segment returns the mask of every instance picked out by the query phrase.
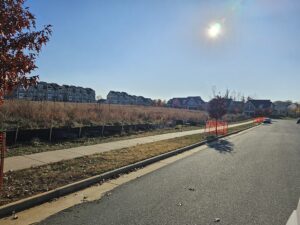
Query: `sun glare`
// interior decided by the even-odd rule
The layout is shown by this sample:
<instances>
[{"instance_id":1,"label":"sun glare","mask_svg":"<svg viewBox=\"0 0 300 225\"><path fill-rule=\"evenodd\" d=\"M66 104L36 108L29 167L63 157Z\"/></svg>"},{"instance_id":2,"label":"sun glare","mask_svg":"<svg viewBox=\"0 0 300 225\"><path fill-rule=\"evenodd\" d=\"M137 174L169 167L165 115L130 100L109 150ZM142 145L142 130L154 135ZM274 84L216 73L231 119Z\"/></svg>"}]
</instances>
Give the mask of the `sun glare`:
<instances>
[{"instance_id":1,"label":"sun glare","mask_svg":"<svg viewBox=\"0 0 300 225\"><path fill-rule=\"evenodd\" d=\"M213 23L208 29L207 33L209 37L210 38L214 39L218 37L219 36L220 36L222 29L222 27L220 23Z\"/></svg>"}]
</instances>

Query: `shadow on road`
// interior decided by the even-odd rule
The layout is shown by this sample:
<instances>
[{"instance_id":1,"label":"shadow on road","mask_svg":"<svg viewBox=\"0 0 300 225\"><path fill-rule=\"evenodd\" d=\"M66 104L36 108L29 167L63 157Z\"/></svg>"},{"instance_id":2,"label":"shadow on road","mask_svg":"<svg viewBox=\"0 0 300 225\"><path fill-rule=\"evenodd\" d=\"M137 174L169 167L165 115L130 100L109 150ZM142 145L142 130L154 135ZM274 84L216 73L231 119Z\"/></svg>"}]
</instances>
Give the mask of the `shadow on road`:
<instances>
[{"instance_id":1,"label":"shadow on road","mask_svg":"<svg viewBox=\"0 0 300 225\"><path fill-rule=\"evenodd\" d=\"M231 153L233 150L234 145L230 142L226 140L216 140L218 141L211 142L207 144L208 146L209 147L214 150L218 151L220 153Z\"/></svg>"},{"instance_id":2,"label":"shadow on road","mask_svg":"<svg viewBox=\"0 0 300 225\"><path fill-rule=\"evenodd\" d=\"M272 125L272 123L262 123L263 126L268 126Z\"/></svg>"}]
</instances>

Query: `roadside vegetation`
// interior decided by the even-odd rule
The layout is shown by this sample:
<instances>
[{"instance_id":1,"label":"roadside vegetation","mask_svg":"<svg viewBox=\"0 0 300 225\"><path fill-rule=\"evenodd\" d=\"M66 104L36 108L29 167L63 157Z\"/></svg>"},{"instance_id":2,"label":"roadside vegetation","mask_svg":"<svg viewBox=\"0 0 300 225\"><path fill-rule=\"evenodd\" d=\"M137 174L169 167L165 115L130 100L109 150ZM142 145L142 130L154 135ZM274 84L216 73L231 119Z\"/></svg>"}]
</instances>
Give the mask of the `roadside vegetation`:
<instances>
[{"instance_id":1,"label":"roadside vegetation","mask_svg":"<svg viewBox=\"0 0 300 225\"><path fill-rule=\"evenodd\" d=\"M188 122L189 121L206 121L208 117L207 112L193 110L168 108L164 107L139 106L127 105L118 105L90 103L77 103L36 101L8 100L0 107L0 128L6 130L10 130L18 128L29 129L59 127L67 127L90 126L102 125L125 124L156 123L161 124L165 124L179 120Z\"/></svg>"},{"instance_id":2,"label":"roadside vegetation","mask_svg":"<svg viewBox=\"0 0 300 225\"><path fill-rule=\"evenodd\" d=\"M9 147L5 157L9 157L22 155L26 155L30 154L56 150L65 149L82 146L86 146L116 141L122 140L126 140L136 138L149 136L162 134L175 132L179 132L192 130L201 129L205 126L192 126L178 125L174 127L160 129L156 130L136 132L129 133L125 133L121 135L117 135L110 137L81 138L74 140L65 141L57 142L43 142L37 139L32 140L27 143L17 144Z\"/></svg>"},{"instance_id":3,"label":"roadside vegetation","mask_svg":"<svg viewBox=\"0 0 300 225\"><path fill-rule=\"evenodd\" d=\"M10 171L5 174L3 191L0 196L0 205L4 205L9 203L63 186L80 180L106 172L118 168L155 156L205 140L207 137L205 133L192 135L146 144L138 145L132 147L115 150L78 158L32 168L16 171ZM229 132L232 132L255 126L255 124L249 124L231 128L229 128Z\"/></svg>"},{"instance_id":4,"label":"roadside vegetation","mask_svg":"<svg viewBox=\"0 0 300 225\"><path fill-rule=\"evenodd\" d=\"M11 100L6 100L0 108L0 130L15 130L16 128L25 129L34 129L56 127L75 127L88 126L109 125L132 124L143 124L147 123L160 124L170 124L176 121L181 121L187 123L204 123L208 118L208 114L204 111L151 106L119 105L108 104L86 103L55 102L41 101ZM241 114L228 114L224 118L229 122L245 120L245 116Z\"/></svg>"},{"instance_id":5,"label":"roadside vegetation","mask_svg":"<svg viewBox=\"0 0 300 225\"><path fill-rule=\"evenodd\" d=\"M72 140L56 142L49 142L41 141L38 139L34 139L28 142L24 143L16 144L8 147L5 157L10 157L37 153L65 149L83 146L87 146L116 141L144 137L169 133L181 132L186 131L201 129L205 128L205 126L176 125L175 127L171 127L154 130L125 133L118 135L107 137L99 137L89 138L85 137ZM233 122L229 124L240 123L241 121L237 122ZM244 120L243 122L252 121L250 120Z\"/></svg>"}]
</instances>

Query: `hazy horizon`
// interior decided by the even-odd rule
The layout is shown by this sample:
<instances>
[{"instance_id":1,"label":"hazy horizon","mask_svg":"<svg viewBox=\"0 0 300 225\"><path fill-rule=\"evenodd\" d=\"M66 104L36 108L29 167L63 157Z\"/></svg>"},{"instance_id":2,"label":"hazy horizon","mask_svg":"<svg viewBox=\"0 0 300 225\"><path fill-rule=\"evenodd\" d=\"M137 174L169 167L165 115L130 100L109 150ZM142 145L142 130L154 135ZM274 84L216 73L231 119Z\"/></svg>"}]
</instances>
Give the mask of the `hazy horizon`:
<instances>
[{"instance_id":1,"label":"hazy horizon","mask_svg":"<svg viewBox=\"0 0 300 225\"><path fill-rule=\"evenodd\" d=\"M154 99L169 99L175 97L200 96L207 101L212 95L213 86L223 93L227 89L260 99L300 101L299 85L300 81L300 47L299 14L300 2L296 0L276 1L266 0L254 1L240 0L216 1L183 1L159 0L147 1L129 0L99 1L95 0L79 1L62 1L54 0L50 2L30 0L25 2L37 18L38 25L53 24L53 35L37 61L38 70L33 74L39 74L42 81L95 88L96 94L105 98L110 90L121 91ZM207 34L210 24L219 23L222 30L217 38L210 38Z\"/></svg>"}]
</instances>

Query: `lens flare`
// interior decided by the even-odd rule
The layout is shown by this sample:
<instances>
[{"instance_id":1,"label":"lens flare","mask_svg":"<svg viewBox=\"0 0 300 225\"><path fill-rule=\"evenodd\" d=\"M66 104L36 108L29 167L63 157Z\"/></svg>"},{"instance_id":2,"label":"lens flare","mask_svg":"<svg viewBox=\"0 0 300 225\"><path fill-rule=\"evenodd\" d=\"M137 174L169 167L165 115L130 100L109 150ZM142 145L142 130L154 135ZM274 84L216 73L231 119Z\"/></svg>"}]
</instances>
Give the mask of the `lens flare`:
<instances>
[{"instance_id":1,"label":"lens flare","mask_svg":"<svg viewBox=\"0 0 300 225\"><path fill-rule=\"evenodd\" d=\"M213 39L214 39L220 36L220 35L222 31L222 25L219 23L212 23L214 24L210 25L207 31L208 36Z\"/></svg>"},{"instance_id":2,"label":"lens flare","mask_svg":"<svg viewBox=\"0 0 300 225\"><path fill-rule=\"evenodd\" d=\"M228 28L227 23L229 22L230 24L231 19L234 15L235 14L243 8L247 1L248 0L228 0L229 2L229 6L226 11L225 9L225 14L223 15L217 16L219 17L215 18L214 23L211 23L208 27L207 26L205 31L206 33L206 38L208 38L212 40L218 39L222 36L226 34L227 36ZM266 1L272 1L270 0L263 0Z\"/></svg>"}]
</instances>

